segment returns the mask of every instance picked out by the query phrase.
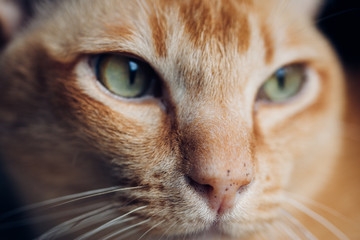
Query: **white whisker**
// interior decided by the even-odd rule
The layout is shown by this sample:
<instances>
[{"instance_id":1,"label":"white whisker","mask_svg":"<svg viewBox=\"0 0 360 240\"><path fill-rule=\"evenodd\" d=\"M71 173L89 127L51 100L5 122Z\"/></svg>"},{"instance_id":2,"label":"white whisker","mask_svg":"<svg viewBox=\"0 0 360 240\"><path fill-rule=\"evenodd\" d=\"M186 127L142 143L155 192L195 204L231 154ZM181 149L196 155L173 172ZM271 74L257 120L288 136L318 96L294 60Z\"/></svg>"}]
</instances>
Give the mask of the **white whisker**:
<instances>
[{"instance_id":1,"label":"white whisker","mask_svg":"<svg viewBox=\"0 0 360 240\"><path fill-rule=\"evenodd\" d=\"M54 207L56 207L71 203L73 202L82 200L87 199L93 197L104 195L112 193L116 193L117 192L129 190L138 189L142 188L142 186L137 186L139 187L132 187L116 189L102 192L101 193L97 193L91 194L87 196L81 197L71 200L55 205Z\"/></svg>"},{"instance_id":2,"label":"white whisker","mask_svg":"<svg viewBox=\"0 0 360 240\"><path fill-rule=\"evenodd\" d=\"M338 228L329 221L323 217L318 214L299 202L294 199L287 199L287 202L297 209L301 211L307 215L315 220L322 225L337 237L338 239L343 240L349 240L349 238Z\"/></svg>"},{"instance_id":3,"label":"white whisker","mask_svg":"<svg viewBox=\"0 0 360 240\"><path fill-rule=\"evenodd\" d=\"M104 206L104 203L95 203L97 204L93 204L83 207L79 209L74 209L53 213L49 213L43 216L41 216L30 218L25 219L17 221L9 222L0 225L0 230L9 228L22 226L25 225L32 225L42 223L42 222L54 220L70 216L71 215L76 215L78 214L87 212Z\"/></svg>"},{"instance_id":4,"label":"white whisker","mask_svg":"<svg viewBox=\"0 0 360 240\"><path fill-rule=\"evenodd\" d=\"M139 187L123 188L119 188L119 186L115 186L113 187L105 188L78 193L64 196L29 205L10 211L1 215L0 216L0 220L2 220L23 212L43 207L55 207L59 206L73 202L97 196L116 192L129 190L141 188L141 186ZM56 204L55 206L51 206L52 204ZM63 201L67 201L63 203L62 204Z\"/></svg>"},{"instance_id":5,"label":"white whisker","mask_svg":"<svg viewBox=\"0 0 360 240\"><path fill-rule=\"evenodd\" d=\"M77 240L81 240L89 237L94 235L103 230L109 227L114 225L115 224L121 223L124 222L119 220L121 220L127 216L135 212L143 209L147 207L146 206L142 206L132 210L127 213L120 216L106 223L91 231L82 235L75 239Z\"/></svg>"},{"instance_id":6,"label":"white whisker","mask_svg":"<svg viewBox=\"0 0 360 240\"><path fill-rule=\"evenodd\" d=\"M134 220L138 218L134 216L132 217L124 218L114 223L113 223L110 225L105 229L102 230L104 230L109 229L107 228L113 227L117 225L123 224ZM99 233L102 231L98 231L98 232L91 234L94 235ZM104 222L104 220L107 221L108 219L105 220L105 219L101 219L102 222Z\"/></svg>"},{"instance_id":7,"label":"white whisker","mask_svg":"<svg viewBox=\"0 0 360 240\"><path fill-rule=\"evenodd\" d=\"M282 209L283 210L282 213L292 224L298 228L301 233L304 234L305 237L310 240L319 240L304 226L294 217L289 213L286 211Z\"/></svg>"},{"instance_id":8,"label":"white whisker","mask_svg":"<svg viewBox=\"0 0 360 240\"><path fill-rule=\"evenodd\" d=\"M160 240L177 224L177 222L175 222L171 225L170 226L164 233L163 233L159 239Z\"/></svg>"},{"instance_id":9,"label":"white whisker","mask_svg":"<svg viewBox=\"0 0 360 240\"><path fill-rule=\"evenodd\" d=\"M137 239L140 240L145 236L145 235L158 226L164 222L166 220L163 220L153 226L144 233Z\"/></svg>"},{"instance_id":10,"label":"white whisker","mask_svg":"<svg viewBox=\"0 0 360 240\"><path fill-rule=\"evenodd\" d=\"M128 230L136 227L146 223L150 221L152 219L148 219L140 222L127 227L116 232L108 235L101 239L106 240L107 240L120 234L123 232L127 231Z\"/></svg>"},{"instance_id":11,"label":"white whisker","mask_svg":"<svg viewBox=\"0 0 360 240\"><path fill-rule=\"evenodd\" d=\"M135 235L134 237L133 235L137 234L137 236L140 230L136 228L131 231L129 231L126 233L121 234L121 236L117 236L116 239L116 240L129 239L135 239ZM132 236L131 238L129 237Z\"/></svg>"},{"instance_id":12,"label":"white whisker","mask_svg":"<svg viewBox=\"0 0 360 240\"><path fill-rule=\"evenodd\" d=\"M99 224L105 221L107 221L111 218L112 218L115 213L113 209L111 209L99 214L97 214L82 220L75 225L68 231L67 230L66 234L70 234L81 230L94 225L97 224Z\"/></svg>"},{"instance_id":13,"label":"white whisker","mask_svg":"<svg viewBox=\"0 0 360 240\"><path fill-rule=\"evenodd\" d=\"M79 216L60 224L49 230L37 238L41 240L49 239L54 236L58 236L64 233L69 233L73 227L77 225L83 220L96 215L104 211L108 211L112 207L110 206L106 206L104 207Z\"/></svg>"},{"instance_id":14,"label":"white whisker","mask_svg":"<svg viewBox=\"0 0 360 240\"><path fill-rule=\"evenodd\" d=\"M287 195L300 201L306 204L308 204L320 209L336 217L341 218L344 220L349 222L349 220L343 215L337 211L323 204L313 200L309 198L306 198L300 195L289 192L287 192Z\"/></svg>"}]
</instances>

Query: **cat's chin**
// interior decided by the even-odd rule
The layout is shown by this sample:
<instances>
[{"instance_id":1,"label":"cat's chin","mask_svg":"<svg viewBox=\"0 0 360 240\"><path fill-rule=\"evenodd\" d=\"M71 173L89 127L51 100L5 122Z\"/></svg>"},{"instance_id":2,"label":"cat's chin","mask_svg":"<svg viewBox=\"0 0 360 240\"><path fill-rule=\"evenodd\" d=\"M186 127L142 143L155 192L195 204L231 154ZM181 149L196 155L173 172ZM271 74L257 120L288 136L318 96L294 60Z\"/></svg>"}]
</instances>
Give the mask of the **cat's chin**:
<instances>
[{"instance_id":1,"label":"cat's chin","mask_svg":"<svg viewBox=\"0 0 360 240\"><path fill-rule=\"evenodd\" d=\"M191 234L183 235L170 238L172 240L178 240L182 239L193 240L235 240L244 239L241 237L248 236L247 234L243 234L239 235L239 231L236 231L236 236L227 231L222 227L220 227L224 224L219 224L219 222L212 224L210 227L205 230Z\"/></svg>"},{"instance_id":2,"label":"cat's chin","mask_svg":"<svg viewBox=\"0 0 360 240\"><path fill-rule=\"evenodd\" d=\"M189 234L185 236L178 236L170 239L175 240L185 239L190 240L217 240L222 239L230 240L234 238L222 232L217 225L213 225L208 229L197 233L191 234Z\"/></svg>"}]
</instances>

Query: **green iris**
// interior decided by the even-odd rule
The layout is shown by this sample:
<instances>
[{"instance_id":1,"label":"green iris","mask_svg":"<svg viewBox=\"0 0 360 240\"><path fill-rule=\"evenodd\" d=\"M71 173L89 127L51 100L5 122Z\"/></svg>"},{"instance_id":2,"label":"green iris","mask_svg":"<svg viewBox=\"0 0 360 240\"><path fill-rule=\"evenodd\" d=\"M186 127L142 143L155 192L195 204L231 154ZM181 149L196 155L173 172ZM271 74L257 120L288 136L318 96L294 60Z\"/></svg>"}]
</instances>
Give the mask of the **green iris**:
<instances>
[{"instance_id":1,"label":"green iris","mask_svg":"<svg viewBox=\"0 0 360 240\"><path fill-rule=\"evenodd\" d=\"M147 92L151 86L152 78L149 68L145 64L127 57L122 56L113 54L108 54L100 57L97 64L97 76L99 80L108 90L117 95L126 98L138 98L144 96Z\"/></svg>"},{"instance_id":2,"label":"green iris","mask_svg":"<svg viewBox=\"0 0 360 240\"><path fill-rule=\"evenodd\" d=\"M269 101L276 102L282 102L287 100L291 98L297 94L301 89L304 82L306 78L305 70L302 65L291 65L279 69L263 84L262 89L262 94L261 92L262 97Z\"/></svg>"}]
</instances>

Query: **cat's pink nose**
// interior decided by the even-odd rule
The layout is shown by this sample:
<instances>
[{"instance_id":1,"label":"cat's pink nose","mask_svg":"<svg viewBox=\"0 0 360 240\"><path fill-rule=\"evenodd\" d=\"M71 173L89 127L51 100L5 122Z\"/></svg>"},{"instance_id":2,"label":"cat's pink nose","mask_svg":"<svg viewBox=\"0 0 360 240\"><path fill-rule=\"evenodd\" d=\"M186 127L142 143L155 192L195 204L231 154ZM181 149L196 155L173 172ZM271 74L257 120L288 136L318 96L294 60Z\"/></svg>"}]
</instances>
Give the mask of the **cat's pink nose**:
<instances>
[{"instance_id":1,"label":"cat's pink nose","mask_svg":"<svg viewBox=\"0 0 360 240\"><path fill-rule=\"evenodd\" d=\"M202 116L195 120L193 124L184 129L181 133L182 143L181 151L183 155L184 162L183 170L189 184L203 199L213 211L219 214L223 214L230 211L236 205L238 197L245 195L247 187L254 178L255 173L253 148L253 136L251 130L245 127L246 124L239 124L239 118L232 116L233 112L228 111L223 108L215 108L209 112L207 108L196 113ZM219 113L219 115L214 115L214 113Z\"/></svg>"},{"instance_id":2,"label":"cat's pink nose","mask_svg":"<svg viewBox=\"0 0 360 240\"><path fill-rule=\"evenodd\" d=\"M248 173L242 174L237 177L232 175L230 169L222 174L217 174L217 176L200 174L200 173L196 171L192 173L189 177L189 184L202 196L206 199L208 203L210 208L215 211L219 214L222 214L227 211L234 207L237 198L246 188L251 182L252 178L252 174Z\"/></svg>"}]
</instances>

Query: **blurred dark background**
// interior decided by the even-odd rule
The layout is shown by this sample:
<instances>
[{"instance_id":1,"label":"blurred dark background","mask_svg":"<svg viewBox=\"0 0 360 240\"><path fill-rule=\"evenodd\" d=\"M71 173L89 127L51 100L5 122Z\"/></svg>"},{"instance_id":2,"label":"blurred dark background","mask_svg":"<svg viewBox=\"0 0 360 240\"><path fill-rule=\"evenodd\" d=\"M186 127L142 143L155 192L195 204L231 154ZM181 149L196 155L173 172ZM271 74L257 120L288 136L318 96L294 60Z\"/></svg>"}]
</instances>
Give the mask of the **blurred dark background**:
<instances>
[{"instance_id":1,"label":"blurred dark background","mask_svg":"<svg viewBox=\"0 0 360 240\"><path fill-rule=\"evenodd\" d=\"M340 57L344 65L347 69L354 70L360 73L360 4L360 0L327 0L326 4L322 12L317 21L318 26L331 41ZM1 221L1 217L3 213L20 206L20 204L16 199L16 194L12 189L11 183L8 181L5 173L1 167L1 154L0 157L0 239L32 239L30 232L25 228L12 228L4 230L4 221ZM360 74L359 77L354 80L360 81Z\"/></svg>"},{"instance_id":2,"label":"blurred dark background","mask_svg":"<svg viewBox=\"0 0 360 240\"><path fill-rule=\"evenodd\" d=\"M360 0L327 0L325 7L317 23L319 27L324 33L330 39L346 67L355 68L360 68Z\"/></svg>"}]
</instances>

